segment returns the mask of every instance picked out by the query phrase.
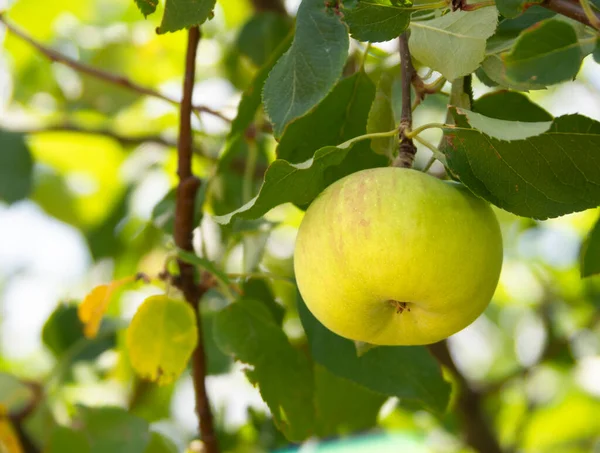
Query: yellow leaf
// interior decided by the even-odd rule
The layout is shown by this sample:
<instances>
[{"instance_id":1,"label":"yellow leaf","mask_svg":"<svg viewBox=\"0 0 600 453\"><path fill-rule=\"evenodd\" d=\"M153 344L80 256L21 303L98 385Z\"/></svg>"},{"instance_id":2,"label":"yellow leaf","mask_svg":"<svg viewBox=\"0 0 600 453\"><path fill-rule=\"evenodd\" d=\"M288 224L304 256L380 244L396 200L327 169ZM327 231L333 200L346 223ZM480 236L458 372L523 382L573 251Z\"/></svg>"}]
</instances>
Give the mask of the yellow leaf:
<instances>
[{"instance_id":1,"label":"yellow leaf","mask_svg":"<svg viewBox=\"0 0 600 453\"><path fill-rule=\"evenodd\" d=\"M132 366L141 377L163 384L169 384L183 372L197 343L198 335L194 310L186 302L175 300L163 295L148 297L138 309L132 320L127 332L127 345Z\"/></svg>"},{"instance_id":2,"label":"yellow leaf","mask_svg":"<svg viewBox=\"0 0 600 453\"><path fill-rule=\"evenodd\" d=\"M5 407L0 405L0 453L23 453L22 447L14 429L7 415Z\"/></svg>"},{"instance_id":3,"label":"yellow leaf","mask_svg":"<svg viewBox=\"0 0 600 453\"><path fill-rule=\"evenodd\" d=\"M119 288L125 284L134 281L136 277L127 277L122 279L114 281L110 283L97 286L88 294L78 308L78 317L84 325L84 333L87 338L93 338L97 335L101 321L108 308L112 294Z\"/></svg>"}]
</instances>

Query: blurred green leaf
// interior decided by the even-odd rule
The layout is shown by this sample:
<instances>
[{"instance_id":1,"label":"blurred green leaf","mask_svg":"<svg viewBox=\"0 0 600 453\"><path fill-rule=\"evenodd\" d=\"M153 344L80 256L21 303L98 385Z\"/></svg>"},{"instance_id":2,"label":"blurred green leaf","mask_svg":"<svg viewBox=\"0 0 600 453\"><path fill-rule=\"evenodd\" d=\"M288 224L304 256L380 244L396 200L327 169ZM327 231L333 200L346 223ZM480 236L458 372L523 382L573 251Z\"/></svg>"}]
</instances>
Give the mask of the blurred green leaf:
<instances>
[{"instance_id":1,"label":"blurred green leaf","mask_svg":"<svg viewBox=\"0 0 600 453\"><path fill-rule=\"evenodd\" d=\"M22 134L5 131L0 128L0 200L4 201L10 204L27 197L31 191L32 183L32 179L33 159L31 154Z\"/></svg>"},{"instance_id":2,"label":"blurred green leaf","mask_svg":"<svg viewBox=\"0 0 600 453\"><path fill-rule=\"evenodd\" d=\"M204 269L219 279L223 284L228 285L230 284L230 280L226 273L221 270L217 268L215 264L209 260L203 257L198 256L193 253L182 250L178 250L177 253L179 258L188 263L193 264L200 267Z\"/></svg>"},{"instance_id":3,"label":"blurred green leaf","mask_svg":"<svg viewBox=\"0 0 600 453\"><path fill-rule=\"evenodd\" d=\"M386 396L376 393L351 381L333 374L323 366L316 364L314 369L316 393L315 398L316 403L317 423L316 423L318 435L322 437L327 437L338 434L347 434L366 430L376 425L377 417L383 403L387 400Z\"/></svg>"},{"instance_id":4,"label":"blurred green leaf","mask_svg":"<svg viewBox=\"0 0 600 453\"><path fill-rule=\"evenodd\" d=\"M174 32L183 29L201 25L212 16L212 12L217 0L165 0L165 12L161 24L157 30L157 34L163 34L169 32Z\"/></svg>"},{"instance_id":5,"label":"blurred green leaf","mask_svg":"<svg viewBox=\"0 0 600 453\"><path fill-rule=\"evenodd\" d=\"M509 142L497 140L464 125L445 129L442 150L447 155L449 171L475 193L501 208L522 216L544 219L590 208L600 205L600 176L596 150L600 148L600 123L580 115L567 115L555 119L549 131L543 134L523 140Z\"/></svg>"},{"instance_id":6,"label":"blurred green leaf","mask_svg":"<svg viewBox=\"0 0 600 453\"><path fill-rule=\"evenodd\" d=\"M90 443L84 432L79 431L63 426L55 427L50 435L49 441L44 450L45 453L90 453L91 451Z\"/></svg>"},{"instance_id":7,"label":"blurred green leaf","mask_svg":"<svg viewBox=\"0 0 600 453\"><path fill-rule=\"evenodd\" d=\"M309 362L303 354L291 346L286 335L276 323L267 307L262 302L245 300L230 305L222 310L217 316L214 335L217 343L223 351L232 355L242 362L251 365L252 369L247 371L248 378L259 387L263 399L268 404L278 428L291 440L298 441L308 438L314 432L314 385L312 372Z\"/></svg>"},{"instance_id":8,"label":"blurred green leaf","mask_svg":"<svg viewBox=\"0 0 600 453\"><path fill-rule=\"evenodd\" d=\"M202 319L204 346L206 353L206 363L207 375L217 375L226 373L230 371L233 362L230 356L222 351L215 340L214 330L218 312L206 310L203 310L202 315Z\"/></svg>"},{"instance_id":9,"label":"blurred green leaf","mask_svg":"<svg viewBox=\"0 0 600 453\"><path fill-rule=\"evenodd\" d=\"M511 52L503 56L507 78L519 83L532 82L539 84L548 85L574 79L580 67L582 58L581 50L575 31L571 25L563 21L554 19L548 19L531 27L523 32L516 42Z\"/></svg>"},{"instance_id":10,"label":"blurred green leaf","mask_svg":"<svg viewBox=\"0 0 600 453\"><path fill-rule=\"evenodd\" d=\"M27 406L35 397L33 389L28 385L17 377L11 374L0 372L0 409L4 409L10 413L17 412Z\"/></svg>"},{"instance_id":11,"label":"blurred green leaf","mask_svg":"<svg viewBox=\"0 0 600 453\"><path fill-rule=\"evenodd\" d=\"M426 21L419 22L413 21L410 26L411 32L409 43L412 56L425 65L439 72L450 81L475 71L485 57L486 39L493 35L497 24L497 11L495 7L485 7L472 11L457 11Z\"/></svg>"},{"instance_id":12,"label":"blurred green leaf","mask_svg":"<svg viewBox=\"0 0 600 453\"><path fill-rule=\"evenodd\" d=\"M400 35L409 26L412 3L410 0L404 3L394 2L390 0L359 0L352 2L344 2L344 21L348 24L352 37L360 41L380 42L392 40Z\"/></svg>"},{"instance_id":13,"label":"blurred green leaf","mask_svg":"<svg viewBox=\"0 0 600 453\"><path fill-rule=\"evenodd\" d=\"M142 419L128 413L124 409L106 406L93 408L80 406L76 424L78 431L83 434L90 444L90 453L144 453L150 441L149 424Z\"/></svg>"},{"instance_id":14,"label":"blurred green leaf","mask_svg":"<svg viewBox=\"0 0 600 453\"><path fill-rule=\"evenodd\" d=\"M285 128L290 122L306 113L321 101L333 87L342 74L348 51L349 41L347 29L332 7L324 5L322 0L303 0L299 7L296 19L295 37L290 48L279 60L270 73L264 85L263 98L265 109L273 124L275 136L281 136Z\"/></svg>"},{"instance_id":15,"label":"blurred green leaf","mask_svg":"<svg viewBox=\"0 0 600 453\"><path fill-rule=\"evenodd\" d=\"M283 306L276 302L273 292L265 279L257 278L250 278L243 283L242 288L244 294L244 298L259 301L267 307L276 323L281 326L282 324L285 313L285 309Z\"/></svg>"},{"instance_id":16,"label":"blurred green leaf","mask_svg":"<svg viewBox=\"0 0 600 453\"><path fill-rule=\"evenodd\" d=\"M580 258L581 262L580 267L582 278L591 276L600 273L600 218L592 228L581 249Z\"/></svg>"},{"instance_id":17,"label":"blurred green leaf","mask_svg":"<svg viewBox=\"0 0 600 453\"><path fill-rule=\"evenodd\" d=\"M396 347L387 346L372 348L359 357L353 342L337 335L327 329L312 315L298 294L298 308L301 320L308 339L313 360L323 366L336 375L352 381L377 393L410 400L423 407L439 412L444 412L449 402L451 386L443 378L439 365L425 347L406 346Z\"/></svg>"},{"instance_id":18,"label":"blurred green leaf","mask_svg":"<svg viewBox=\"0 0 600 453\"><path fill-rule=\"evenodd\" d=\"M378 83L375 98L369 112L367 127L367 133L385 132L391 130L396 127L392 102L392 93L393 77L387 72L382 74ZM393 157L397 149L398 138L393 136L392 137L380 138L371 140L371 148L377 153L389 157Z\"/></svg>"},{"instance_id":19,"label":"blurred green leaf","mask_svg":"<svg viewBox=\"0 0 600 453\"><path fill-rule=\"evenodd\" d=\"M174 187L155 205L152 211L151 218L155 226L170 235L173 235L173 229L175 214L177 187ZM207 188L207 184L204 180L200 186L195 198L194 209L194 218L193 222L194 226L198 226L202 220L203 214L203 206L205 199Z\"/></svg>"},{"instance_id":20,"label":"blurred green leaf","mask_svg":"<svg viewBox=\"0 0 600 453\"><path fill-rule=\"evenodd\" d=\"M157 432L151 432L150 441L144 453L179 453L177 448L175 444L169 439L163 435Z\"/></svg>"},{"instance_id":21,"label":"blurred green leaf","mask_svg":"<svg viewBox=\"0 0 600 453\"><path fill-rule=\"evenodd\" d=\"M488 117L493 118L510 121L535 122L552 121L553 116L541 107L530 100L525 94L517 92L504 90L499 90L483 95L473 102L473 111Z\"/></svg>"},{"instance_id":22,"label":"blurred green leaf","mask_svg":"<svg viewBox=\"0 0 600 453\"><path fill-rule=\"evenodd\" d=\"M289 33L291 25L290 20L287 16L272 12L261 12L251 17L241 30L237 39L237 47L241 53L251 59L253 63L259 67L267 63L269 58Z\"/></svg>"},{"instance_id":23,"label":"blurred green leaf","mask_svg":"<svg viewBox=\"0 0 600 453\"><path fill-rule=\"evenodd\" d=\"M158 0L135 0L135 2L138 7L144 16L147 16L155 12L156 9L158 4Z\"/></svg>"},{"instance_id":24,"label":"blurred green leaf","mask_svg":"<svg viewBox=\"0 0 600 453\"><path fill-rule=\"evenodd\" d=\"M70 372L74 363L81 361L92 361L105 351L114 348L116 344L116 333L119 327L113 320L105 318L102 322L99 333L96 338L90 339L85 337L83 333L83 327L77 315L77 306L73 304L60 304L49 317L44 325L42 332L42 339L44 343L58 360L57 369L62 377L70 378Z\"/></svg>"}]
</instances>

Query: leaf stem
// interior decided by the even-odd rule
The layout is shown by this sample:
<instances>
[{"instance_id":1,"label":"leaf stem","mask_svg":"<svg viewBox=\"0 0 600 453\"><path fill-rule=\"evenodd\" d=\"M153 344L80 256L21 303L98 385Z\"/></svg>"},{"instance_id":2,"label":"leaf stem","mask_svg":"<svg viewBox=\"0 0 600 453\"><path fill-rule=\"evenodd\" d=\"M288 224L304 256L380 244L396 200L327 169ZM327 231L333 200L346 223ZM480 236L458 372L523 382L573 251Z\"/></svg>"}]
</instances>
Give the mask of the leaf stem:
<instances>
[{"instance_id":1,"label":"leaf stem","mask_svg":"<svg viewBox=\"0 0 600 453\"><path fill-rule=\"evenodd\" d=\"M195 78L195 68L196 54L200 37L200 32L198 27L189 28L185 65L185 74L183 88L183 96L180 108L180 117L178 151L178 163L177 172L179 179L179 184L177 190L174 229L174 237L177 247L186 251L193 253L192 235L195 227L194 222L195 197L201 181L192 174L192 130L191 126L192 104L192 96ZM182 259L178 259L180 274L177 283L184 295L186 300L195 311L198 334L197 344L192 356L192 375L198 421L198 431L205 448L206 453L219 453L219 448L215 433L211 408L205 384L205 380L207 372L199 300L208 289L196 282L196 276L195 267Z\"/></svg>"},{"instance_id":2,"label":"leaf stem","mask_svg":"<svg viewBox=\"0 0 600 453\"><path fill-rule=\"evenodd\" d=\"M445 167L447 164L446 158L445 156L437 147L426 140L416 135L415 140L417 141L432 151L434 159L440 161Z\"/></svg>"},{"instance_id":3,"label":"leaf stem","mask_svg":"<svg viewBox=\"0 0 600 453\"><path fill-rule=\"evenodd\" d=\"M438 128L443 129L448 127L448 125L441 123L428 123L413 129L415 130L408 131L405 133L406 137L411 138L416 138L417 135L424 131L428 129L434 128Z\"/></svg>"},{"instance_id":4,"label":"leaf stem","mask_svg":"<svg viewBox=\"0 0 600 453\"><path fill-rule=\"evenodd\" d=\"M394 136L398 133L399 129L397 128L390 131L366 134L360 136L354 137L339 145L337 145L337 148L344 149L348 148L357 142L369 139L384 138Z\"/></svg>"},{"instance_id":5,"label":"leaf stem","mask_svg":"<svg viewBox=\"0 0 600 453\"><path fill-rule=\"evenodd\" d=\"M448 2L444 1L438 1L440 2L426 4L414 5L409 9L412 11L416 11L425 10L438 9L448 7Z\"/></svg>"},{"instance_id":6,"label":"leaf stem","mask_svg":"<svg viewBox=\"0 0 600 453\"><path fill-rule=\"evenodd\" d=\"M24 31L14 25L7 20L4 12L0 11L0 21L11 33L30 45L51 61L57 62L65 65L76 71L118 86L125 88L143 95L160 99L174 105L179 105L180 102L165 95L151 88L143 86L123 76L115 74L84 64L40 43ZM217 117L226 122L231 122L231 120L219 112L205 106L193 106L192 109L198 112L203 112Z\"/></svg>"},{"instance_id":7,"label":"leaf stem","mask_svg":"<svg viewBox=\"0 0 600 453\"><path fill-rule=\"evenodd\" d=\"M589 1L590 0L580 0L580 3L583 10L592 27L593 27L597 30L600 30L600 18L597 17Z\"/></svg>"}]
</instances>

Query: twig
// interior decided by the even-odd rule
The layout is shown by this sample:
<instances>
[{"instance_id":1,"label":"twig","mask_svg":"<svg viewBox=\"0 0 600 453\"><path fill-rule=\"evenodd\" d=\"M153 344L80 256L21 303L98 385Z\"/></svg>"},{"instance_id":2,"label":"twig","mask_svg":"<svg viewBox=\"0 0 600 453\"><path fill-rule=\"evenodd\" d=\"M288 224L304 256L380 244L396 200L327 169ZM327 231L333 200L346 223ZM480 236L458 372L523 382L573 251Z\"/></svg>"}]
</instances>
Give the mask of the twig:
<instances>
[{"instance_id":1,"label":"twig","mask_svg":"<svg viewBox=\"0 0 600 453\"><path fill-rule=\"evenodd\" d=\"M482 394L470 387L466 379L458 369L455 364L449 352L446 340L429 346L430 351L438 361L442 365L449 369L455 376L460 387L457 402L457 408L465 437L465 441L475 450L481 453L502 453L501 447L486 418L482 405Z\"/></svg>"},{"instance_id":2,"label":"twig","mask_svg":"<svg viewBox=\"0 0 600 453\"><path fill-rule=\"evenodd\" d=\"M413 140L406 135L412 129L412 112L411 87L415 71L411 59L408 43L408 32L403 32L399 38L399 49L401 60L402 86L402 103L401 118L399 132L399 138L400 142L398 155L393 164L395 167L411 168L413 164L416 151L416 147L413 142Z\"/></svg>"},{"instance_id":3,"label":"twig","mask_svg":"<svg viewBox=\"0 0 600 453\"><path fill-rule=\"evenodd\" d=\"M174 227L174 237L176 245L183 250L193 252L192 237L194 226L194 208L196 194L201 181L192 174L192 130L191 126L192 104L192 97L195 75L195 62L200 33L198 27L193 27L189 29L186 57L183 96L180 109L180 121L178 151L178 167L177 172L179 179L176 200L176 207ZM195 311L198 333L198 341L192 357L192 373L200 437L206 448L206 453L219 453L219 448L213 425L213 418L205 384L206 371L206 364L199 302L206 289L196 283L194 266L182 260L178 260L180 275L177 282L187 301Z\"/></svg>"},{"instance_id":4,"label":"twig","mask_svg":"<svg viewBox=\"0 0 600 453\"><path fill-rule=\"evenodd\" d=\"M545 0L539 5L545 8L563 15L589 26L593 27L583 8L579 3L573 2L570 0ZM593 15L600 21L600 13L592 11Z\"/></svg>"},{"instance_id":5,"label":"twig","mask_svg":"<svg viewBox=\"0 0 600 453\"><path fill-rule=\"evenodd\" d=\"M46 57L52 61L61 63L77 71L112 84L120 86L131 90L143 95L158 98L174 105L179 105L179 101L171 98L153 89L138 84L123 76L115 74L84 64L40 43L25 32L8 21L2 12L0 12L0 20L10 32L29 44L36 49ZM198 112L203 112L217 117L226 122L231 122L231 120L219 112L205 106L193 106L192 109Z\"/></svg>"}]
</instances>

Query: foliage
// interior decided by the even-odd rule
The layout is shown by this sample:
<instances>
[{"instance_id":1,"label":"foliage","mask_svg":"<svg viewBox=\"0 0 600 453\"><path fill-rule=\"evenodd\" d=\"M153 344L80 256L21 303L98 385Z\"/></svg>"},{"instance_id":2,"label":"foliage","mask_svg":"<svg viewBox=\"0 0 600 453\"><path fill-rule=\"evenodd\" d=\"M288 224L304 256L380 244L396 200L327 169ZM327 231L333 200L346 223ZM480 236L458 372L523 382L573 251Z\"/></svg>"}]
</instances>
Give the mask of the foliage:
<instances>
[{"instance_id":1,"label":"foliage","mask_svg":"<svg viewBox=\"0 0 600 453\"><path fill-rule=\"evenodd\" d=\"M88 0L18 0L0 12L1 57L0 149L0 452L172 453L184 451L198 434L193 405L205 376L214 415L214 428L222 451L247 453L293 447L309 439L356 440L368 452L389 441L394 452L443 439L445 451L589 452L598 444L600 253L600 113L596 107L600 43L597 30L570 17L548 7L568 0L472 2L380 0L302 0L296 12L278 0L136 0L128 2ZM505 267L495 298L477 323L441 345L446 355L425 347L374 347L341 338L320 325L297 294L290 251L304 210L330 183L359 170L390 165L398 156L402 105L408 98L414 111L413 137L418 147L415 167L461 184L496 207L505 239ZM187 29L201 28L193 102L192 168L201 185L192 201L183 199L176 172L181 169L180 106ZM396 40L404 32L415 69L411 90L402 92ZM190 208L194 250L180 246L182 210ZM490 434L479 445L471 430ZM34 337L38 348L19 352ZM198 359L198 343L204 348L205 364ZM188 275L194 280L190 288L181 283Z\"/></svg>"}]
</instances>

